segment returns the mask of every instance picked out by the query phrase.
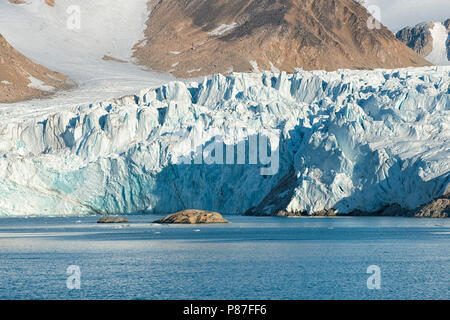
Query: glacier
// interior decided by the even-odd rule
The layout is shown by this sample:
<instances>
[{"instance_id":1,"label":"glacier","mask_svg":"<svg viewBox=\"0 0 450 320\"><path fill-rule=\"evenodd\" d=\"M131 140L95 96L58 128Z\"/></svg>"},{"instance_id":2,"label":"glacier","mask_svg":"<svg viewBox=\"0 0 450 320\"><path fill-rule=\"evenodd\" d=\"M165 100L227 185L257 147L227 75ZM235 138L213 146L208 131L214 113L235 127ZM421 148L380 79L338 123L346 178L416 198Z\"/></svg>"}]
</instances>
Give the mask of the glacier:
<instances>
[{"instance_id":1,"label":"glacier","mask_svg":"<svg viewBox=\"0 0 450 320\"><path fill-rule=\"evenodd\" d=\"M269 215L281 210L312 213L332 208L343 214L358 210L373 212L394 203L410 210L450 191L450 66L389 70L341 70L334 72L298 70L295 74L269 72L212 76L199 81L173 81L159 87L142 90L139 94L87 104L47 108L31 113L1 107L0 140L0 216L113 214L132 213L168 213L189 208L212 210L227 214L243 214L252 210L261 215ZM276 172L264 175L262 170L269 164L251 161L250 151L242 161L207 161L217 156L216 141L221 141L227 150L238 150L239 145L249 151L254 137L269 137L270 144L267 152L277 159Z\"/></svg>"}]
</instances>

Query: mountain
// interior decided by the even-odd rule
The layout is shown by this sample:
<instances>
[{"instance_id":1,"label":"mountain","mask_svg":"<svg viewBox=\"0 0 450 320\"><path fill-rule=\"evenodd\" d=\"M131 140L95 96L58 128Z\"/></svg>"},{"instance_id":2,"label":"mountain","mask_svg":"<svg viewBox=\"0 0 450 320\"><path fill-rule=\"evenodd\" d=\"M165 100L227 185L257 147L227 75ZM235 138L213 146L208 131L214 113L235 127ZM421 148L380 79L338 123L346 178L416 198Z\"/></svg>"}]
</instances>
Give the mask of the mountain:
<instances>
[{"instance_id":1,"label":"mountain","mask_svg":"<svg viewBox=\"0 0 450 320\"><path fill-rule=\"evenodd\" d=\"M115 93L126 87L130 95L130 81L120 81L120 79L144 78L141 65L155 71L170 72L177 77L194 77L216 73L245 72L256 70L286 71L293 72L298 68L309 70L335 70L341 68L362 69L389 68L430 65L425 60L396 39L382 24L380 29L369 30L367 23L370 18L366 9L354 0L244 0L193 1L171 0L152 1L140 0L116 1L113 6L109 0L79 0L76 5L80 8L81 29L71 29L67 27L68 17L76 17L76 13L69 14L66 10L73 5L73 1L67 0L50 1L29 0L22 4L15 4L5 1L0 3L0 31L25 55L40 64L63 73L81 85L115 86ZM149 86L141 86L133 81L136 90ZM15 22L20 28L10 28Z\"/></svg>"},{"instance_id":2,"label":"mountain","mask_svg":"<svg viewBox=\"0 0 450 320\"><path fill-rule=\"evenodd\" d=\"M27 58L12 47L0 33L0 103L8 103L23 100L34 97L41 97L62 88L68 88L70 85L67 77L59 73L55 72L35 63Z\"/></svg>"},{"instance_id":3,"label":"mountain","mask_svg":"<svg viewBox=\"0 0 450 320\"><path fill-rule=\"evenodd\" d=\"M190 77L235 71L246 72L256 70L265 70L294 72L297 67L307 70L323 69L328 71L343 68L357 69L390 68L431 65L422 58L397 40L393 34L384 26L372 30L368 28L369 12L355 0L222 0L216 1L194 0L161 0L148 3L150 12L145 33L145 39L136 45L134 56L138 63L159 71L168 71L179 77Z\"/></svg>"},{"instance_id":4,"label":"mountain","mask_svg":"<svg viewBox=\"0 0 450 320\"><path fill-rule=\"evenodd\" d=\"M396 33L396 37L427 60L437 65L450 65L450 18L443 22L436 22L420 23L413 27L405 27Z\"/></svg>"},{"instance_id":5,"label":"mountain","mask_svg":"<svg viewBox=\"0 0 450 320\"><path fill-rule=\"evenodd\" d=\"M166 214L190 208L214 211L226 214L272 214L282 210L290 212L314 214L333 209L339 213L364 212L377 212L387 207L414 209L450 192L450 113L450 67L425 67L419 68L368 71L344 70L335 72L313 71L298 71L294 74L278 73L235 73L229 76L217 75L199 82L171 82L160 87L143 90L140 94L83 105L41 111L39 116L8 113L8 120L0 124L0 215L75 215L97 213L123 213L142 212Z\"/></svg>"}]
</instances>

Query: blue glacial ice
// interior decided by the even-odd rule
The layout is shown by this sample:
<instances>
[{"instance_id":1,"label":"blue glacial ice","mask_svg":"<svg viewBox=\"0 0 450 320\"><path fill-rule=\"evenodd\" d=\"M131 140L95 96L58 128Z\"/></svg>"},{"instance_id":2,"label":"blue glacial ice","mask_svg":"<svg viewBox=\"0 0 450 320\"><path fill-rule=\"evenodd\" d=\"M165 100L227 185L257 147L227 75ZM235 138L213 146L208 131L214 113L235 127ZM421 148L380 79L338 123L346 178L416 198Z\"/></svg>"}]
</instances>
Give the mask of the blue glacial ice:
<instances>
[{"instance_id":1,"label":"blue glacial ice","mask_svg":"<svg viewBox=\"0 0 450 320\"><path fill-rule=\"evenodd\" d=\"M393 203L411 209L450 191L450 66L389 70L359 71L342 70L335 72L298 70L295 74L277 73L235 73L229 76L216 75L201 82L172 82L155 89L143 90L140 94L77 107L54 109L41 116L1 121L0 130L0 215L68 215L130 213L137 212L168 213L187 208L207 209L227 214L242 214L252 208L258 208L260 214L272 214L279 210L314 212L335 207L341 214L356 210L375 211ZM262 174L272 163L253 162L250 150L251 143L262 137L270 138L267 152L276 163L274 174ZM221 162L219 150L237 154ZM239 161L238 150L247 150ZM225 148L216 148L219 140Z\"/></svg>"}]
</instances>

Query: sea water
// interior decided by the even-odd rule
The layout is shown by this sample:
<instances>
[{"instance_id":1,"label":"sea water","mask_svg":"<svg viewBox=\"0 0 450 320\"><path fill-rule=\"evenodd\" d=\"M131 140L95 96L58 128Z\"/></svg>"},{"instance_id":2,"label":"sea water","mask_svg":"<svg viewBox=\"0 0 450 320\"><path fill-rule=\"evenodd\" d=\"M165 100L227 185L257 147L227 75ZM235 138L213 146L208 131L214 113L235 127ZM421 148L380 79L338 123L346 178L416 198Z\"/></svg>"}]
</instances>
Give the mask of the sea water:
<instances>
[{"instance_id":1,"label":"sea water","mask_svg":"<svg viewBox=\"0 0 450 320\"><path fill-rule=\"evenodd\" d=\"M209 225L159 225L151 222L162 216L150 215L128 215L129 223L104 225L96 223L98 216L55 218L0 218L0 299L450 299L450 219L421 219L393 217L284 218L228 216L229 224Z\"/></svg>"}]
</instances>

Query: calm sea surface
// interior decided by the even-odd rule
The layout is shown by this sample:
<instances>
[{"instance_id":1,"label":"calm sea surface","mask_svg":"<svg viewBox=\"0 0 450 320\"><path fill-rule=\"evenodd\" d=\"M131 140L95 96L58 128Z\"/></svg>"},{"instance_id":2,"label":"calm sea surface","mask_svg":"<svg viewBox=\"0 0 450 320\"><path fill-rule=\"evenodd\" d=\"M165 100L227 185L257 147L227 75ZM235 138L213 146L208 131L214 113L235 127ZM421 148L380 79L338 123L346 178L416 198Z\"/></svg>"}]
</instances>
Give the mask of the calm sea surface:
<instances>
[{"instance_id":1,"label":"calm sea surface","mask_svg":"<svg viewBox=\"0 0 450 320\"><path fill-rule=\"evenodd\" d=\"M369 217L309 218L278 218L227 216L231 223L222 225L159 225L150 223L161 216L134 215L128 217L131 223L118 225L100 225L96 223L98 217L42 218L0 218L0 299L450 299L450 219L429 219ZM381 289L368 290L367 279L378 275L366 272L369 266L377 266L380 271L379 281ZM69 265L79 269L80 289L68 289L67 282L77 273L67 273ZM69 288L76 282L69 281Z\"/></svg>"}]
</instances>

